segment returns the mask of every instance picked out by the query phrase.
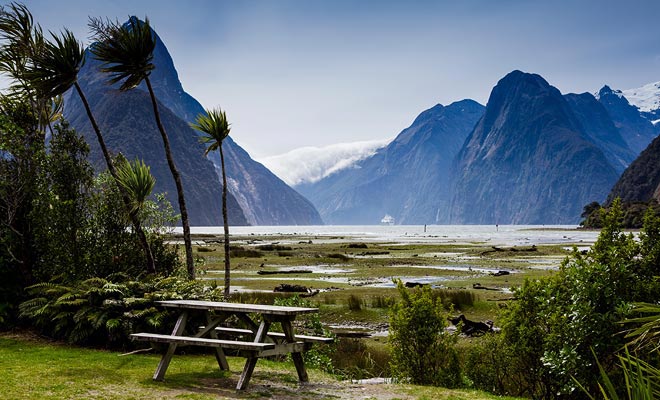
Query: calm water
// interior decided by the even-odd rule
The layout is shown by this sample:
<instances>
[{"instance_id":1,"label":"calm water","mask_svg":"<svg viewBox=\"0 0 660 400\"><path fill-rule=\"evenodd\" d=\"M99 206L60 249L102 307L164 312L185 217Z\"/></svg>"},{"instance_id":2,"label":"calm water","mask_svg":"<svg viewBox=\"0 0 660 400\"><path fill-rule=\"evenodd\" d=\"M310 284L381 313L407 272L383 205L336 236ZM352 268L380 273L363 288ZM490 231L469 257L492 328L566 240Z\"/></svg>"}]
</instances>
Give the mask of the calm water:
<instances>
[{"instance_id":1,"label":"calm water","mask_svg":"<svg viewBox=\"0 0 660 400\"><path fill-rule=\"evenodd\" d=\"M486 243L494 245L571 244L591 245L596 239L598 235L598 231L588 231L576 230L577 226L569 225L545 225L541 226L525 225L501 225L497 227L493 225L429 225L425 227L421 225L406 225L382 226L378 225L360 226L338 226L327 225L323 226L252 226L230 227L230 234L243 236L252 234L262 236L281 236L285 235L314 237L316 243L320 240L333 241L349 241L411 243ZM223 235L223 226L215 227L191 227L191 233ZM176 232L181 232L181 228L176 228Z\"/></svg>"}]
</instances>

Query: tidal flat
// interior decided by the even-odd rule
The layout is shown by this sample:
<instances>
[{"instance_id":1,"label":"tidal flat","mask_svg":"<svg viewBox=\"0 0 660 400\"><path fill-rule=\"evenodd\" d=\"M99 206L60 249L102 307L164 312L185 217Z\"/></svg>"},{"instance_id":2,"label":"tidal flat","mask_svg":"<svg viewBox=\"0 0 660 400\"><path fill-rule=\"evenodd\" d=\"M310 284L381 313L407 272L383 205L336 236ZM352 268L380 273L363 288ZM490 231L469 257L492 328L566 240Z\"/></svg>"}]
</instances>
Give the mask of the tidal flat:
<instances>
[{"instance_id":1,"label":"tidal flat","mask_svg":"<svg viewBox=\"0 0 660 400\"><path fill-rule=\"evenodd\" d=\"M238 227L230 229L232 294L252 302L272 302L275 296L291 296L291 292L273 294L273 289L281 284L293 284L307 287L310 293L300 293L320 308L322 321L330 326L369 322L381 327L388 319L388 305L398 297L395 280L412 285L429 285L437 291L461 291L474 300L468 304L454 304L454 310L475 319L497 320L497 312L501 304L512 297L512 289L521 285L525 279L552 274L575 248L582 250L589 247L597 238L597 232L579 230L570 226L369 226L343 227L324 226L320 227ZM195 253L201 268L200 279L222 286L224 278L224 252L221 228L194 228ZM349 308L349 297L354 304Z\"/></svg>"}]
</instances>

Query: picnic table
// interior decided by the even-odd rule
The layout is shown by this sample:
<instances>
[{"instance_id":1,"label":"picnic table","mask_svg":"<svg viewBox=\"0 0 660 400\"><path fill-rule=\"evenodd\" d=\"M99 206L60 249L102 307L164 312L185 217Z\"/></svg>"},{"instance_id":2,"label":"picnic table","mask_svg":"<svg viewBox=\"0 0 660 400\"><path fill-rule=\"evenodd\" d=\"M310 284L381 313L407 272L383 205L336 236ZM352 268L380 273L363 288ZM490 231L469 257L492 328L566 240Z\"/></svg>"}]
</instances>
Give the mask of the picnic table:
<instances>
[{"instance_id":1,"label":"picnic table","mask_svg":"<svg viewBox=\"0 0 660 400\"><path fill-rule=\"evenodd\" d=\"M292 323L298 315L318 312L318 308L291 307L192 300L170 300L155 302L160 306L178 309L180 314L170 335L147 333L134 333L130 339L169 344L163 355L153 376L154 380L163 381L167 369L178 345L206 346L214 348L215 357L221 370L230 370L225 355L227 349L236 350L240 356L246 357L245 365L237 385L237 391L246 389L258 359L264 357L291 353L300 382L307 382L308 378L301 352L308 350L313 343L331 343L333 338L302 335L296 335ZM192 313L204 313L206 322L192 337L184 335L187 321ZM244 326L244 328L219 326L233 316ZM270 332L271 324L280 322L283 332ZM235 337L228 340L218 338L218 334ZM237 340L242 337L247 337L247 340Z\"/></svg>"}]
</instances>

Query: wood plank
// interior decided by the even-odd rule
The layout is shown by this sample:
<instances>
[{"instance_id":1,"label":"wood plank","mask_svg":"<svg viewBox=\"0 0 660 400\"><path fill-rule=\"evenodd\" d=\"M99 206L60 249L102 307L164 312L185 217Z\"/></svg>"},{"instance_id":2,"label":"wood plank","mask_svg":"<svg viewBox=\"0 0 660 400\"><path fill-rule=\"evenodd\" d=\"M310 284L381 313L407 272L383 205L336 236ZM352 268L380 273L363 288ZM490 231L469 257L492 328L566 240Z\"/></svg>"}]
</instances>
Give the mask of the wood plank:
<instances>
[{"instance_id":1,"label":"wood plank","mask_svg":"<svg viewBox=\"0 0 660 400\"><path fill-rule=\"evenodd\" d=\"M138 333L134 334L131 334L131 339L144 341L168 343L214 347L219 347L243 350L261 351L262 350L273 349L276 345L272 343L261 343L227 340L202 338L183 336L164 335L160 334L146 333Z\"/></svg>"},{"instance_id":2,"label":"wood plank","mask_svg":"<svg viewBox=\"0 0 660 400\"><path fill-rule=\"evenodd\" d=\"M305 342L297 342L293 343L289 343L277 345L274 349L264 350L260 351L257 355L257 357L266 357L278 355L285 355L289 353L299 353L303 351L307 350Z\"/></svg>"},{"instance_id":3,"label":"wood plank","mask_svg":"<svg viewBox=\"0 0 660 400\"><path fill-rule=\"evenodd\" d=\"M170 342L168 348L161 358L152 379L154 380L161 381L163 380L168 367L178 344ZM188 312L184 310L180 315L177 320L173 329L172 335L179 335L184 332L187 321L188 316Z\"/></svg>"},{"instance_id":4,"label":"wood plank","mask_svg":"<svg viewBox=\"0 0 660 400\"><path fill-rule=\"evenodd\" d=\"M217 332L213 328L226 319L227 318L226 314L218 318L212 318L211 313L206 310L205 314L207 321L207 325L209 329L208 335L213 339L218 340ZM223 350L222 347L215 347L215 357L220 369L224 371L230 371L229 365ZM201 337L205 334L201 332L197 337Z\"/></svg>"},{"instance_id":5,"label":"wood plank","mask_svg":"<svg viewBox=\"0 0 660 400\"><path fill-rule=\"evenodd\" d=\"M309 378L307 373L302 355L300 352L292 352L291 355L299 377L299 382L308 382ZM284 331L286 341L291 343L295 342L295 336L293 328L290 321L281 321L282 330Z\"/></svg>"},{"instance_id":6,"label":"wood plank","mask_svg":"<svg viewBox=\"0 0 660 400\"><path fill-rule=\"evenodd\" d=\"M320 343L330 343L334 342L334 338L328 337L323 337L303 335L295 335L295 340L298 341ZM243 329L224 327L216 327L215 330L222 333L232 334L239 335L252 335L255 333L248 329ZM274 338L281 339L285 339L285 334L278 332L268 332L267 336Z\"/></svg>"},{"instance_id":7,"label":"wood plank","mask_svg":"<svg viewBox=\"0 0 660 400\"><path fill-rule=\"evenodd\" d=\"M164 301L157 301L156 303L162 306L167 307L187 309L200 309L220 311L230 312L259 313L266 315L273 315L294 316L299 314L312 313L318 312L318 308L294 307L279 306L252 304L217 302L194 300L168 300Z\"/></svg>"}]
</instances>

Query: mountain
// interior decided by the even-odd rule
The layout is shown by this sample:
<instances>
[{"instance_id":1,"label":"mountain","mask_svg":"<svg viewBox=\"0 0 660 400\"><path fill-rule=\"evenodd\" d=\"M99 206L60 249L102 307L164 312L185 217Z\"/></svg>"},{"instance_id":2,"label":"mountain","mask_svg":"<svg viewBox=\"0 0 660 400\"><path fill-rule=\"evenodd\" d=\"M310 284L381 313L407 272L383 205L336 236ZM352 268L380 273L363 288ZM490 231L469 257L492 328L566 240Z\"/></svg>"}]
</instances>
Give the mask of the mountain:
<instances>
[{"instance_id":1,"label":"mountain","mask_svg":"<svg viewBox=\"0 0 660 400\"><path fill-rule=\"evenodd\" d=\"M590 136L593 141L604 153L610 163L620 175L636 157L638 153L633 152L623 138L614 124L604 106L590 93L583 93L581 94L568 94L564 96L574 114L577 118L582 126L584 132Z\"/></svg>"},{"instance_id":2,"label":"mountain","mask_svg":"<svg viewBox=\"0 0 660 400\"><path fill-rule=\"evenodd\" d=\"M614 186L611 191L607 199L607 204L611 203L616 197L620 197L624 202L647 202L653 198L660 203L660 137L656 138L624 172Z\"/></svg>"},{"instance_id":3,"label":"mountain","mask_svg":"<svg viewBox=\"0 0 660 400\"><path fill-rule=\"evenodd\" d=\"M465 139L483 113L484 107L471 100L464 100L445 106L439 104L421 113L408 128L402 131L390 144L376 152L373 156L357 162L350 168L344 169L315 182L295 186L314 203L326 222L332 224L378 224L386 214L393 216L397 224L428 224L442 222L443 212L447 207L448 201L449 171L453 158L460 149Z\"/></svg>"},{"instance_id":4,"label":"mountain","mask_svg":"<svg viewBox=\"0 0 660 400\"><path fill-rule=\"evenodd\" d=\"M654 125L657 124L660 119L660 82L655 82L643 86L639 88L630 89L622 91L623 96L628 100L630 104L636 107L643 116L654 123Z\"/></svg>"},{"instance_id":5,"label":"mountain","mask_svg":"<svg viewBox=\"0 0 660 400\"><path fill-rule=\"evenodd\" d=\"M198 133L190 128L188 123L204 110L200 103L184 91L171 57L160 37L154 32L157 41L153 62L156 67L150 77L154 91L160 103L165 127L172 141L178 141L178 146L173 151L177 164L184 176L184 189L192 193L186 195L192 225L221 225L220 208L221 200L220 163L217 151L209 155L210 161L203 158L203 145L197 142ZM159 134L153 136L151 131L157 132L146 87L143 82L135 91L122 93L106 84L107 77L98 71L99 63L88 56L87 62L79 74L79 80L93 107L93 111L103 117L105 125L100 126L107 138L109 148L115 151L121 151L129 158L138 155L151 165L154 174L170 195L170 200L176 205L176 191L168 187L171 177L166 166L166 172L161 173L162 143ZM283 182L262 165L254 160L230 137L223 143L228 181L230 224L235 225L298 225L323 224L319 214L310 202ZM91 131L76 95L69 94L66 114L72 125L88 135ZM133 98L129 109L128 96ZM88 142L93 144L96 139L89 138ZM155 190L162 190L158 183ZM139 142L135 137L143 137Z\"/></svg>"},{"instance_id":6,"label":"mountain","mask_svg":"<svg viewBox=\"0 0 660 400\"><path fill-rule=\"evenodd\" d=\"M613 90L606 84L595 96L606 109L612 120L630 149L636 154L640 154L658 134L658 131L651 121L643 116L640 111L636 106L630 104L627 99L620 90Z\"/></svg>"},{"instance_id":7,"label":"mountain","mask_svg":"<svg viewBox=\"0 0 660 400\"><path fill-rule=\"evenodd\" d=\"M121 153L129 159L139 157L149 165L156 180L155 193L166 192L168 198L178 213L178 205L176 188L165 158L163 143L155 123L151 102L148 94L138 90L122 92L105 84L104 77L97 70L98 63L89 60L79 74L79 83L88 100L109 149L114 154ZM222 225L221 206L221 190L213 164L202 157L203 147L197 140L187 124L163 106L161 110L161 117L168 133L175 162L181 174L186 197L186 201L191 225ZM90 159L98 170L105 170L105 163L97 140L77 93L69 92L65 98L65 115L73 127L84 136L90 147ZM228 198L229 220L232 225L246 225L247 221L234 196Z\"/></svg>"},{"instance_id":8,"label":"mountain","mask_svg":"<svg viewBox=\"0 0 660 400\"><path fill-rule=\"evenodd\" d=\"M238 201L250 225L323 225L323 221L311 202L290 187L265 167L251 158L230 136L223 143L229 191ZM153 72L151 78L153 87L157 97L180 118L187 122L193 122L197 115L204 113L204 109L198 101L184 91L170 55L162 40L157 36L157 44L154 54L154 63L157 67ZM220 172L220 157L215 151L209 158ZM144 84L138 88L146 91Z\"/></svg>"},{"instance_id":9,"label":"mountain","mask_svg":"<svg viewBox=\"0 0 660 400\"><path fill-rule=\"evenodd\" d=\"M450 209L450 222L457 224L569 224L578 223L583 206L591 201L603 201L618 176L601 149L595 145L572 110L568 101L539 75L513 71L500 80L492 91L484 114L471 133L456 158L453 169L453 191Z\"/></svg>"}]
</instances>

